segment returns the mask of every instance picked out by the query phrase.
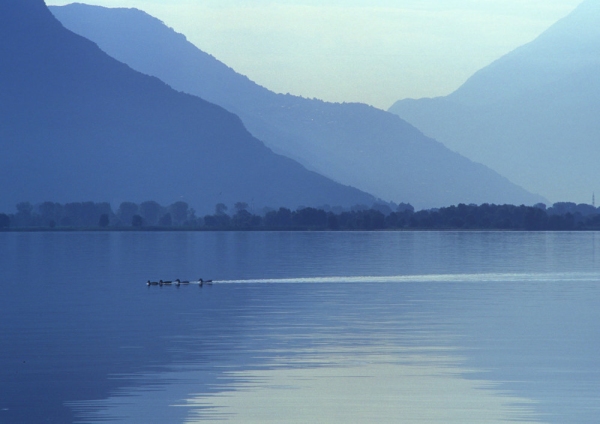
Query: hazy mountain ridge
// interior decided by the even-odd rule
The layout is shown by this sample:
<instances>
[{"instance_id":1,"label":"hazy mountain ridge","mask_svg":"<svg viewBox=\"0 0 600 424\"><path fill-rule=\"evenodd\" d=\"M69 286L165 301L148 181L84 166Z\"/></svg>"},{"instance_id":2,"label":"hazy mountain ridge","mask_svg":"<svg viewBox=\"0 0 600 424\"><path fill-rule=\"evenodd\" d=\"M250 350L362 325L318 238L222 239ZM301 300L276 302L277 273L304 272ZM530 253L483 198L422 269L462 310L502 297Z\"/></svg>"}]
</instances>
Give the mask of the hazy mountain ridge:
<instances>
[{"instance_id":1,"label":"hazy mountain ridge","mask_svg":"<svg viewBox=\"0 0 600 424\"><path fill-rule=\"evenodd\" d=\"M600 189L595 182L600 154L600 125L597 119L597 112L600 108L600 25L600 1L587 0L568 16L558 22L532 42L515 50L473 75L464 85L448 96L442 98L399 101L389 109L455 150L491 167L527 189L543 194L553 200L589 201L593 191Z\"/></svg>"},{"instance_id":2,"label":"hazy mountain ridge","mask_svg":"<svg viewBox=\"0 0 600 424\"><path fill-rule=\"evenodd\" d=\"M275 154L248 133L237 116L200 98L175 91L157 78L141 74L105 54L92 42L67 30L55 19L41 0L4 0L0 5L0 141L4 153L0 158L0 178L6 184L0 204L3 210L12 210L17 202L28 200L35 202L47 200L62 202L82 200L118 201L127 199L137 201L156 200L166 204L183 199L202 213L212 211L216 203L246 202L252 206L304 206L370 204L375 200L371 195L336 183L304 168L292 160Z\"/></svg>"},{"instance_id":3,"label":"hazy mountain ridge","mask_svg":"<svg viewBox=\"0 0 600 424\"><path fill-rule=\"evenodd\" d=\"M544 89L544 86L551 85L588 66L600 63L600 26L597 21L600 14L600 4L595 0L589 0L584 2L565 19L560 20L531 42L512 51L476 73L464 84L447 98L458 103L478 105L492 103L516 96L521 96L525 91L533 92Z\"/></svg>"},{"instance_id":4,"label":"hazy mountain ridge","mask_svg":"<svg viewBox=\"0 0 600 424\"><path fill-rule=\"evenodd\" d=\"M197 48L157 19L135 9L110 9L76 4L50 9L69 28L93 40L106 52L142 72L157 76L178 90L193 94L220 105L239 115L250 132L275 151L297 160L307 167L342 183L357 187L386 200L409 202L418 207L433 207L457 203L522 203L531 204L545 200L523 190L489 169L452 152L436 141L426 137L413 127L393 115L362 104L337 104L269 92Z\"/></svg>"}]
</instances>

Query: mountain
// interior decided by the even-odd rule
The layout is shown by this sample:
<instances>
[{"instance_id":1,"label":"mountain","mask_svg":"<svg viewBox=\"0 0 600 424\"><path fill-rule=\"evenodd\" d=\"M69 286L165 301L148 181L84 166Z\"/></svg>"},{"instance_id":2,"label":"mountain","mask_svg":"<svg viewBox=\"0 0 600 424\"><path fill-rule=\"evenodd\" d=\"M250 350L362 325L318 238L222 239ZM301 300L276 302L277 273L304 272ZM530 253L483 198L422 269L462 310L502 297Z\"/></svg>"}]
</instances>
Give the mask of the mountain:
<instances>
[{"instance_id":1,"label":"mountain","mask_svg":"<svg viewBox=\"0 0 600 424\"><path fill-rule=\"evenodd\" d=\"M340 205L349 206L359 203L373 204L374 197L356 189L341 185L306 169L294 161L274 153L249 134L237 116L200 98L175 91L157 78L144 75L110 57L90 41L65 29L50 12L42 0L3 0L0 5L0 178L4 187L0 198L0 210L13 210L17 202L27 200L34 202L49 200L59 202L90 200L113 202L155 200L165 205L183 199L200 212L211 212L218 201L229 205L241 200L255 207Z\"/></svg>"},{"instance_id":2,"label":"mountain","mask_svg":"<svg viewBox=\"0 0 600 424\"><path fill-rule=\"evenodd\" d=\"M522 203L531 204L544 200L539 196L532 195L489 169L453 152L394 115L363 104L337 104L274 93L254 83L188 42L185 37L164 25L161 21L135 9L113 9L77 4L50 8L57 18L69 29L97 43L105 52L141 72L158 77L177 90L196 95L238 114L250 132L276 152L297 160L308 168L341 182L364 190L388 201L409 202L418 208L435 207L458 203Z\"/></svg>"},{"instance_id":3,"label":"mountain","mask_svg":"<svg viewBox=\"0 0 600 424\"><path fill-rule=\"evenodd\" d=\"M448 96L430 99L402 100L393 105L390 110L455 150L498 171L520 185L556 201L560 200L589 201L594 191L600 191L598 172L600 157L600 53L600 0L587 0L566 17L559 21L533 41L513 51L476 73L457 90Z\"/></svg>"}]
</instances>

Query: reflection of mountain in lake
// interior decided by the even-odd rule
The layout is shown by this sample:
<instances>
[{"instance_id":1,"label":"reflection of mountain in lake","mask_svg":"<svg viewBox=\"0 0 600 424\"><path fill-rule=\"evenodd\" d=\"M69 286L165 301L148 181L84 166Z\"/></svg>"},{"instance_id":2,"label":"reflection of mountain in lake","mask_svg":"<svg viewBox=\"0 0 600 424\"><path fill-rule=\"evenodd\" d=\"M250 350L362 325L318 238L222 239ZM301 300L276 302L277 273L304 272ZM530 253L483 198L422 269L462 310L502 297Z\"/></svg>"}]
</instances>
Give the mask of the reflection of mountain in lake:
<instances>
[{"instance_id":1,"label":"reflection of mountain in lake","mask_svg":"<svg viewBox=\"0 0 600 424\"><path fill-rule=\"evenodd\" d=\"M566 200L588 203L593 191L600 191L597 177L600 160L600 121L597 114L600 108L600 4L597 0L586 0L571 14L551 27L534 41L515 50L474 74L462 87L446 97L416 100L408 99L397 102L390 110L415 125L427 135L434 137L453 149L496 170L527 189L545 195L553 201Z\"/></svg>"},{"instance_id":2,"label":"reflection of mountain in lake","mask_svg":"<svg viewBox=\"0 0 600 424\"><path fill-rule=\"evenodd\" d=\"M247 132L238 117L217 106L196 97L177 92L155 78L138 73L107 55L90 41L67 30L54 18L41 0L3 0L0 5L0 179L5 187L0 202L0 210L10 211L17 202L28 200L35 203L48 200L62 202L88 200L117 202L154 200L166 205L182 199L202 213L212 211L216 202L231 204L241 201L258 208L265 206L300 206L372 204L375 198L365 193L339 184L306 169L292 160L275 154Z\"/></svg>"},{"instance_id":3,"label":"reflection of mountain in lake","mask_svg":"<svg viewBox=\"0 0 600 424\"><path fill-rule=\"evenodd\" d=\"M94 41L106 52L141 72L159 77L176 89L193 94L220 105L239 115L250 132L276 151L297 160L309 168L340 182L359 188L388 201L409 202L417 207L436 207L459 203L498 203L533 204L544 199L526 192L489 169L452 152L436 141L426 137L412 126L390 114L362 104L335 104L288 95L279 95L257 85L186 41L185 37L144 13L134 9L111 9L75 4L62 7L51 7L52 12L70 29Z\"/></svg>"}]
</instances>

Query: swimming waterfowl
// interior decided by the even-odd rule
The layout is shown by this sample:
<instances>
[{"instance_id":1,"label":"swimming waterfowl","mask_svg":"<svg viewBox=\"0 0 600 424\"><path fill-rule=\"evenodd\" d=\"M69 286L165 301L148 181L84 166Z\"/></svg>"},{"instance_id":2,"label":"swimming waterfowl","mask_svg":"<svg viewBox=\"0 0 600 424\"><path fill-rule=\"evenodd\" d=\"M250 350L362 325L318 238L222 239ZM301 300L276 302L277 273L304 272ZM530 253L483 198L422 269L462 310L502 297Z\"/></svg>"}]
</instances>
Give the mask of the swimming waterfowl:
<instances>
[{"instance_id":1,"label":"swimming waterfowl","mask_svg":"<svg viewBox=\"0 0 600 424\"><path fill-rule=\"evenodd\" d=\"M147 286L156 285L162 286L165 285L171 285L175 284L176 286L183 285L189 285L191 281L187 280L182 281L179 279L177 279L172 281L168 280L165 281L161 280L157 281L159 282L147 280ZM199 281L201 286L203 282L201 278ZM213 280L209 280L204 283L209 283Z\"/></svg>"}]
</instances>

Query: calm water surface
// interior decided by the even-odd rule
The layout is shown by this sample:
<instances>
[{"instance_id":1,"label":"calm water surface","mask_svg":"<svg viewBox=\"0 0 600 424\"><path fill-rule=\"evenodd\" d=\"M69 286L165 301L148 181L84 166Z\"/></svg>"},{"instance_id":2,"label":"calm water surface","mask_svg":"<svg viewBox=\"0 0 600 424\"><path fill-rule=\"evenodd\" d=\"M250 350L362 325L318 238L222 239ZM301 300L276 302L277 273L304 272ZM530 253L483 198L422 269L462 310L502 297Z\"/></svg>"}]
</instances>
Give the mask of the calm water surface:
<instances>
[{"instance_id":1,"label":"calm water surface","mask_svg":"<svg viewBox=\"0 0 600 424\"><path fill-rule=\"evenodd\" d=\"M600 405L600 233L423 232L331 233L167 233L0 233L0 423L193 423L216 422L251 423L399 423L598 423ZM213 286L145 287L146 279L199 279L215 278Z\"/></svg>"}]
</instances>

